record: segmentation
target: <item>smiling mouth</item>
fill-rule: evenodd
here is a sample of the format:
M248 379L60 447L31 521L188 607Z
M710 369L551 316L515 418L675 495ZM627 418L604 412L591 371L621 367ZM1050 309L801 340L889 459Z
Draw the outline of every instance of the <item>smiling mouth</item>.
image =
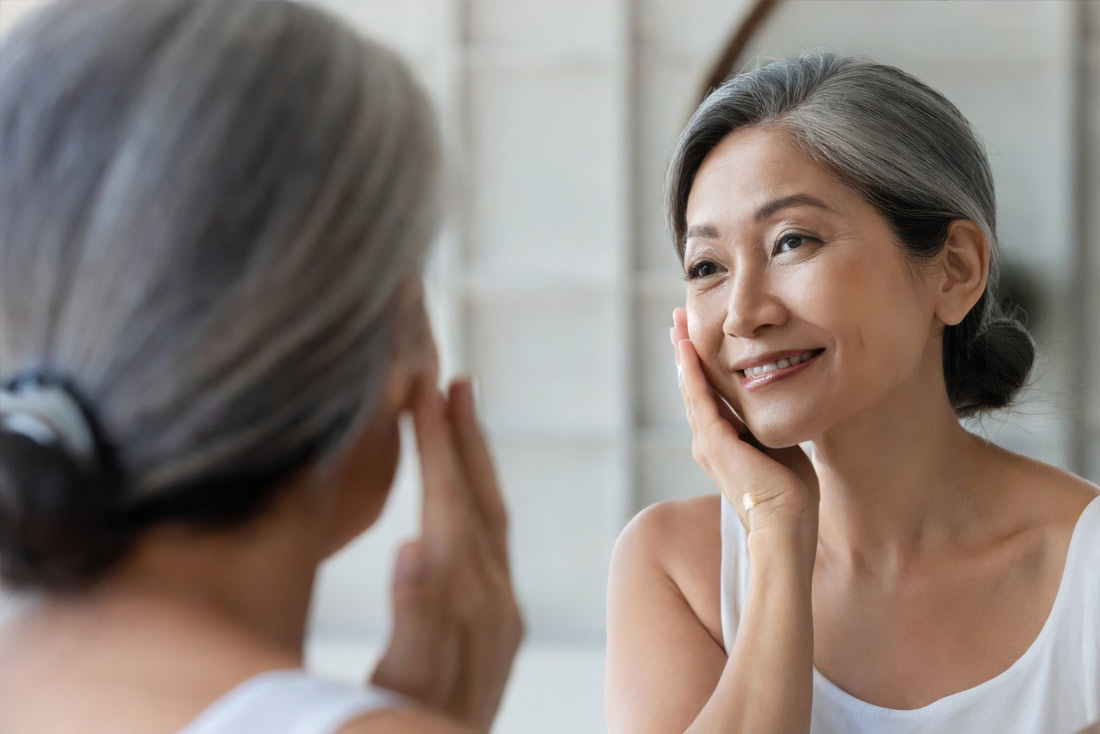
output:
M820 354L825 349L818 349L816 350L808 350L802 354L749 368L737 371L744 376L753 377L782 369L805 362Z
M760 388L782 379L798 374L815 361L826 350L822 349L810 350L789 358L785 358L769 363L737 371L743 386L750 390Z

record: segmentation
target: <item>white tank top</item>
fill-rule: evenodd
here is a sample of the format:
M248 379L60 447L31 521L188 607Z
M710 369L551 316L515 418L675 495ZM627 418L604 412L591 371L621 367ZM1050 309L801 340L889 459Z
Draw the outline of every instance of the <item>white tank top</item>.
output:
M845 692L813 667L813 698L810 734L1073 734L1100 722L1100 496L1087 505L1074 529L1060 586L1048 619L1032 645L1007 670L978 685L912 710L889 709L868 703ZM725 650L729 655L749 589L749 558L746 546L746 533L735 511L723 497L721 515L722 553L720 587L720 611Z
M320 679L299 669L265 673L246 680L210 706L178 734L334 734L351 721L369 711L407 706L401 696L381 689L361 687Z

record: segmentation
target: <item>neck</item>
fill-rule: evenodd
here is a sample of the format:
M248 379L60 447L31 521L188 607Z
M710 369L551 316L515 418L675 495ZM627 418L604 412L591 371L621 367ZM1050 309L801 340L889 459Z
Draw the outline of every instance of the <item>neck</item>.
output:
M819 548L830 556L877 575L894 576L923 557L953 545L974 542L987 519L992 498L987 490L989 483L975 480L988 444L967 432L960 424L947 399L942 377L937 381L934 376L889 396L874 408L836 426L814 440L813 463L820 483Z
M222 639L228 644L241 643L301 663L312 589L317 566L324 554L316 524L317 514L301 494L293 493L280 499L275 507L243 526L217 533L167 526L153 529L143 538L122 567L82 597L50 603L55 614L82 618L93 624L139 625L151 633L155 629L181 640L201 634L208 639Z

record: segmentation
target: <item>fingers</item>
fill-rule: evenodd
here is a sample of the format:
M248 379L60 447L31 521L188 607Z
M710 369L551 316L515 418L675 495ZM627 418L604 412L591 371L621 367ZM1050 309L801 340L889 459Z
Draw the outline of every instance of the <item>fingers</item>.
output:
M677 346L680 341L689 338L686 315L686 309L682 308L676 308L673 312L673 325L670 330L670 335L674 351L674 357L678 370L680 366L680 358ZM682 383L682 372L679 379Z
M673 310L673 327L676 331L679 339L684 339L689 338L689 334L687 326L687 315L686 308L680 307Z
M389 645L371 677L371 683L397 692L428 704L441 703L451 685L447 676L454 672L441 670L439 663L441 647L445 644L441 613L441 587L433 572L427 549L418 541L409 541L400 548L396 560L392 586L393 620Z
M680 354L679 343L685 340L690 340L688 334L686 308L674 308L673 315L674 326L670 328L670 337L674 350L674 356L679 374L678 379L682 386L683 380L683 367ZM720 417L732 424L738 432L742 434L747 432L747 428L730 404L708 383L708 389ZM690 402L685 398L685 408Z
M696 352L693 345L689 339L682 339L677 344L682 374L682 389L688 406L690 422L697 428L702 429L708 427L721 419L716 401L704 374Z
M674 326L670 328L670 336L677 372L677 380L684 403L685 414L694 433L695 428L692 402L684 382L684 374L679 344L687 338L685 323L681 318L677 324L676 312L683 311L677 308L674 312Z
M473 508L490 539L494 553L504 565L508 566L507 515L487 442L477 420L472 385L468 379L461 379L453 382L450 387L449 412L460 457L468 478Z
M426 386L420 391L414 412L423 486L423 533L434 558L454 564L457 558L488 551L493 563L508 573L507 516L486 441L477 423L471 386L468 380L460 380L451 385L449 402L432 386Z
M464 490L464 472L447 415L447 407L443 397L433 383L425 381L420 385L413 413L423 490L422 531L430 554L436 561L446 561L456 547L461 546L463 531L463 519L469 511L466 506L469 501Z
M693 452L700 465L723 487L724 494L727 490L737 495L728 497L736 504L740 501L740 493L733 490L735 486L746 488L764 480L774 468L774 461L760 450L745 425L710 385L704 373L701 361L690 339L682 339L677 345L681 370L683 375L682 383L685 405L693 432Z
M393 641L374 679L397 682L387 686L404 692L417 687L426 694L414 696L486 731L497 708L522 634L522 623L508 570L506 513L488 447L477 421L471 386L465 379L451 385L446 398L429 383L418 392L414 415L423 486L423 550L431 573L432 604L417 606L418 599L430 598L394 579L395 621ZM441 680L444 688L440 698L426 699L434 695ZM437 661L426 671L421 660ZM403 549L403 561L410 552Z

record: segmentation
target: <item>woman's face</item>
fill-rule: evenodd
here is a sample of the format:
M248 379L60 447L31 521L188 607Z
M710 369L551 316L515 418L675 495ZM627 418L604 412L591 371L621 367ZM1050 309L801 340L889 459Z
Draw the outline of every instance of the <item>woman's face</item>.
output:
M787 134L774 129L750 128L733 132L711 151L696 174L686 208L687 233L684 266L687 277L688 330L712 385L730 402L759 441L772 447L785 446L812 439L845 418L864 411L940 367L940 325L934 316L935 286L905 259L886 220L868 203L816 165Z

